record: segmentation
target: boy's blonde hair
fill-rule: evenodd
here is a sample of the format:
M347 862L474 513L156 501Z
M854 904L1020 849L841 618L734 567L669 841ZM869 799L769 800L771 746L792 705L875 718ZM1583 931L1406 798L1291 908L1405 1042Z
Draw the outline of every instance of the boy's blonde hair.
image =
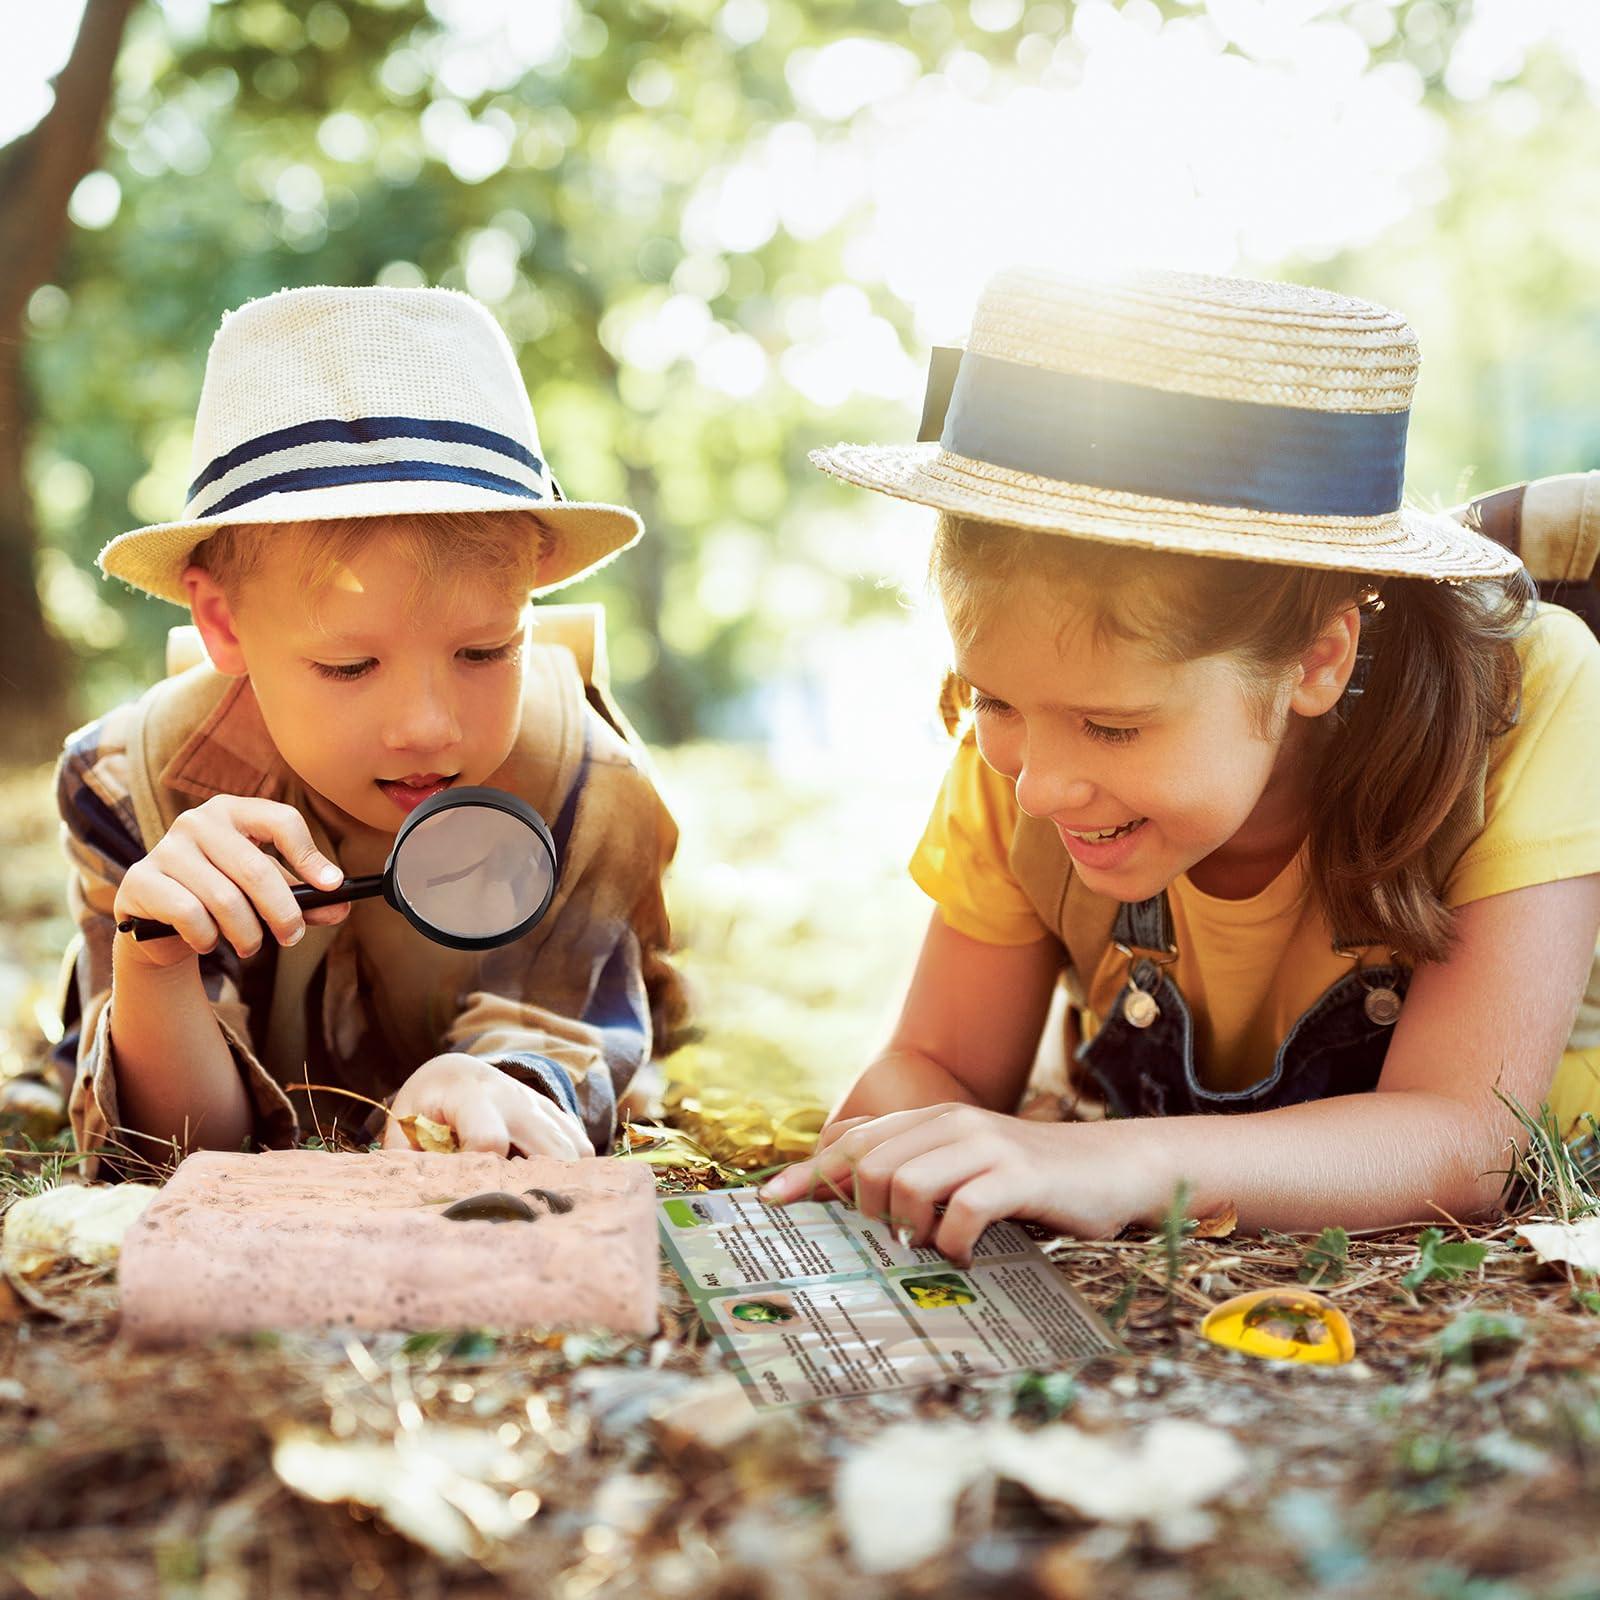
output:
M1097 636L1139 643L1170 663L1222 656L1235 669L1261 735L1276 738L1279 706L1291 667L1333 617L1352 603L1364 605L1361 648L1370 658L1364 690L1341 701L1313 783L1309 832L1311 881L1335 936L1387 944L1411 963L1445 958L1452 918L1428 872L1427 846L1466 787L1477 779L1493 739L1514 725L1520 709L1521 670L1514 640L1531 619L1535 591L1525 572L1452 584L1154 551L1017 529L941 513L930 568L957 640L971 639L992 609L1026 584L1062 600L1064 614L1086 615ZM960 690L946 685L947 720L961 708Z
M487 583L522 603L537 584L540 563L549 548L549 532L535 513L428 512L386 517L358 517L280 524L242 524L225 527L194 548L191 559L213 577L234 607L273 547L292 550L294 587L313 622L320 618L320 603L351 559L380 535L392 541L399 554L413 566L415 576L406 598L408 612L456 600L467 583Z

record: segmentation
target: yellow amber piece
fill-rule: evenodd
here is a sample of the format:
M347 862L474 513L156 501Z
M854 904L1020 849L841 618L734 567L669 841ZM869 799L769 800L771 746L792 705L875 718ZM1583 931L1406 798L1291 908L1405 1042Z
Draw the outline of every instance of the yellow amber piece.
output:
M1324 1297L1307 1290L1270 1289L1235 1296L1210 1309L1201 1326L1202 1335L1214 1343L1267 1359L1333 1364L1351 1361L1356 1351L1350 1325L1340 1309Z

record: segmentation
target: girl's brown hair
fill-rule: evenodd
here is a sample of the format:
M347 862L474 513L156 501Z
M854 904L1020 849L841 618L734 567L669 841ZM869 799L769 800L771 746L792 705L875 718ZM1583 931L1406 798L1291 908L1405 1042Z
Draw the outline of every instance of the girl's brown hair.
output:
M394 547L415 571L406 602L409 612L455 600L467 582L485 583L522 602L536 585L540 561L548 547L549 534L535 513L432 512L382 517L357 517L284 524L226 526L195 547L191 559L211 574L234 607L273 547L293 551L293 587L305 603L308 618L317 618L319 600L334 585L341 569L380 533L393 541Z
M1450 948L1452 916L1430 874L1427 846L1465 789L1477 779L1492 741L1515 724L1520 708L1521 671L1515 641L1531 619L1535 588L1525 574L1450 584L1144 550L1017 529L941 514L930 569L957 639L971 639L990 605L1023 582L1060 595L1087 613L1098 634L1144 644L1168 663L1226 656L1237 669L1260 731L1267 736L1289 670L1327 624L1348 605L1361 604L1365 687L1341 701L1311 785L1310 880L1335 938L1389 946L1410 963L1442 960Z

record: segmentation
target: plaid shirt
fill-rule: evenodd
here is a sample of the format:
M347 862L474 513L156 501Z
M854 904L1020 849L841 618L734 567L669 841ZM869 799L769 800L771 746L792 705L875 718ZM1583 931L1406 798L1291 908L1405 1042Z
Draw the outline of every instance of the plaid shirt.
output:
M585 689L572 653L560 646L530 644L519 737L507 761L485 782L521 796L551 822L559 863L558 885L545 919L529 934L496 950L466 953L435 944L379 899L356 902L338 927L309 927L299 945L285 949L268 933L256 955L242 961L225 940L199 961L204 987L252 1103L257 1145L284 1148L312 1131L372 1137L382 1118L345 1095L285 1092L290 1083L308 1083L385 1100L426 1060L447 1050L476 1054L552 1098L580 1117L597 1151L611 1147L618 1096L685 1008L679 982L666 957L669 933L660 880L676 846L676 830L625 732L606 715L604 693ZM265 797L293 805L305 816L320 849L351 876L381 871L394 838L356 822L306 789L275 749L247 678L227 678L203 663L163 682L69 736L55 773L71 908L81 934L56 1062L71 1081L70 1115L78 1146L93 1153L119 1146L116 1074L111 1046L113 905L120 879L180 812L218 793Z

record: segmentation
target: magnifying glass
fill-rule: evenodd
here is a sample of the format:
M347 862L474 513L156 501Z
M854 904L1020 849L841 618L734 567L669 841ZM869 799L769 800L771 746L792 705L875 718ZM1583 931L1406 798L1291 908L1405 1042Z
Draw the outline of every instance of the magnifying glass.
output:
M430 940L461 950L483 950L507 944L531 930L546 913L556 886L557 858L550 830L535 809L515 795L488 786L464 786L439 792L415 807L398 831L382 874L350 878L336 888L323 890L299 883L291 887L292 896L303 909L380 896ZM175 936L177 929L154 918L129 918L116 926L139 940Z

